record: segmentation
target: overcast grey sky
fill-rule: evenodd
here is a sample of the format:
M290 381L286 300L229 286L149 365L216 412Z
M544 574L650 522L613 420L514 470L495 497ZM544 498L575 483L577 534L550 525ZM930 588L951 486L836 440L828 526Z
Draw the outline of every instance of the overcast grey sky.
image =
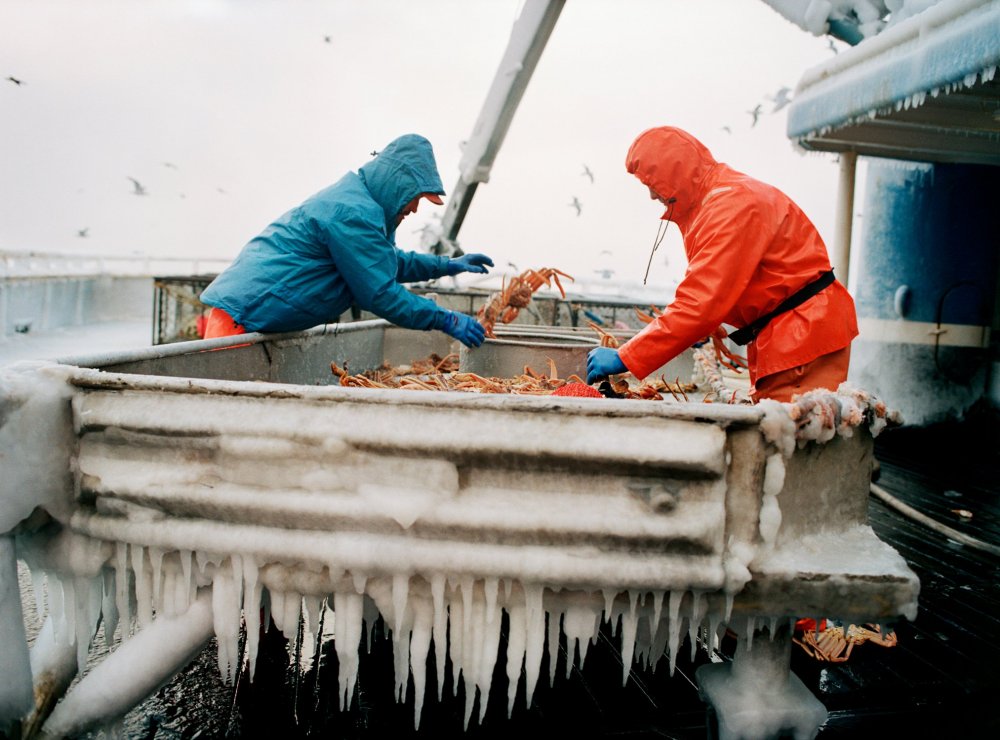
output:
M454 190L462 141L469 136L521 5L516 0L325 0L0 0L0 77L14 76L24 84L2 80L0 93L0 249L230 258L273 218L366 161L370 153L401 133L418 132L432 140L446 190ZM625 154L634 136L652 125L678 125L704 140L718 159L789 192L831 241L837 171L834 155L800 154L785 137L786 109L773 114L770 96L783 86L793 88L804 70L832 57L828 39L809 36L757 0L568 0L486 185L480 186L458 240L466 251L483 251L521 268L550 266L583 276L611 266L619 279L641 281L661 210L623 166ZM650 282L670 282L684 271L682 247L673 226L654 264ZM426 203L400 227L397 240L401 248L419 249L419 230L435 209ZM748 112L760 103L764 112L755 127ZM142 183L148 195L136 196L129 176ZM576 196L583 206L579 217L570 203ZM594 184L583 175L584 163L595 174Z

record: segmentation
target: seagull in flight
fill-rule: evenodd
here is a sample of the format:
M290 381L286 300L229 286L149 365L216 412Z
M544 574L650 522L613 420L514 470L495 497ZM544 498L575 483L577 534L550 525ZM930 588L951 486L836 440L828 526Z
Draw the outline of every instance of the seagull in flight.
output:
M133 195L143 196L148 194L145 188L136 179L131 177L127 177L133 184Z
M88 235L89 227L85 227L85 228L78 230L77 235L82 238L86 238Z
M179 168L174 164L170 162L163 162L163 166L176 170Z
M589 177L591 183L594 184L594 176L592 172L586 164L583 164L584 170L581 174L585 176Z
M834 54L838 54L839 53L837 47L836 47L832 38L831 38L829 39L828 40L828 47Z
M731 134L732 132L731 128L727 125L721 127L721 130L725 131L726 133Z
M568 205L575 208L577 212L577 216L581 215L582 205L575 195L572 202Z
M331 43L332 37L329 35L325 35L324 38L324 42L327 43Z
M783 86L776 92L774 96L767 96L769 100L773 101L775 105L771 112L774 113L780 110L792 101L788 94L791 92L790 88Z
M9 76L5 79L13 83L18 86L22 85L23 81L12 76Z
M746 112L752 116L751 127L754 127L757 123L760 115L762 111L762 106L759 104L757 104L754 109Z
M375 157L376 157L380 154L379 153L377 150L373 150L370 152L370 156Z

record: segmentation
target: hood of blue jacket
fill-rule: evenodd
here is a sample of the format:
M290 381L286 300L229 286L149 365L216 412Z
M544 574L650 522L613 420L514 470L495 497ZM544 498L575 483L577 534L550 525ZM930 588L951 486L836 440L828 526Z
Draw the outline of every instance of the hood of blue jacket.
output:
M415 134L406 134L392 141L371 161L360 168L358 173L375 201L382 207L385 217L387 234L392 234L396 229L395 219L406 204L422 193L445 194L436 164L431 143L425 137Z

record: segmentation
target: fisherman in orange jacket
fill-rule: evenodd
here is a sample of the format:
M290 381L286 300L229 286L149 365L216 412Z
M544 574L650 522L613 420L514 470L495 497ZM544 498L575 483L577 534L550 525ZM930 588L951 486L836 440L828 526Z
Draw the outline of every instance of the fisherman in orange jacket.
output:
M746 348L753 397L789 401L794 396L819 387L834 390L847 378L851 342L858 332L854 302L844 286L834 279L824 242L805 214L782 192L716 161L707 148L687 132L671 127L655 127L640 134L627 153L626 166L667 209L661 219L676 223L681 231L689 266L670 306L656 319L618 349L596 348L588 354L588 384L608 375L627 371L642 379L697 342L709 337L722 324L740 328L729 337Z

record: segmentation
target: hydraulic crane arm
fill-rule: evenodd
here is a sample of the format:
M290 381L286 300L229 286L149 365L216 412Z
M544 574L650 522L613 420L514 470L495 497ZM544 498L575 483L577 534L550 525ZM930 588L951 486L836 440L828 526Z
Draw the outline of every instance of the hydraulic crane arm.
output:
M453 189L442 221L440 233L426 232L424 246L436 254L462 255L456 239L479 183L487 183L492 166L526 88L566 0L527 0L512 28L510 39L471 135L465 146L459 166L460 174L458 182Z

